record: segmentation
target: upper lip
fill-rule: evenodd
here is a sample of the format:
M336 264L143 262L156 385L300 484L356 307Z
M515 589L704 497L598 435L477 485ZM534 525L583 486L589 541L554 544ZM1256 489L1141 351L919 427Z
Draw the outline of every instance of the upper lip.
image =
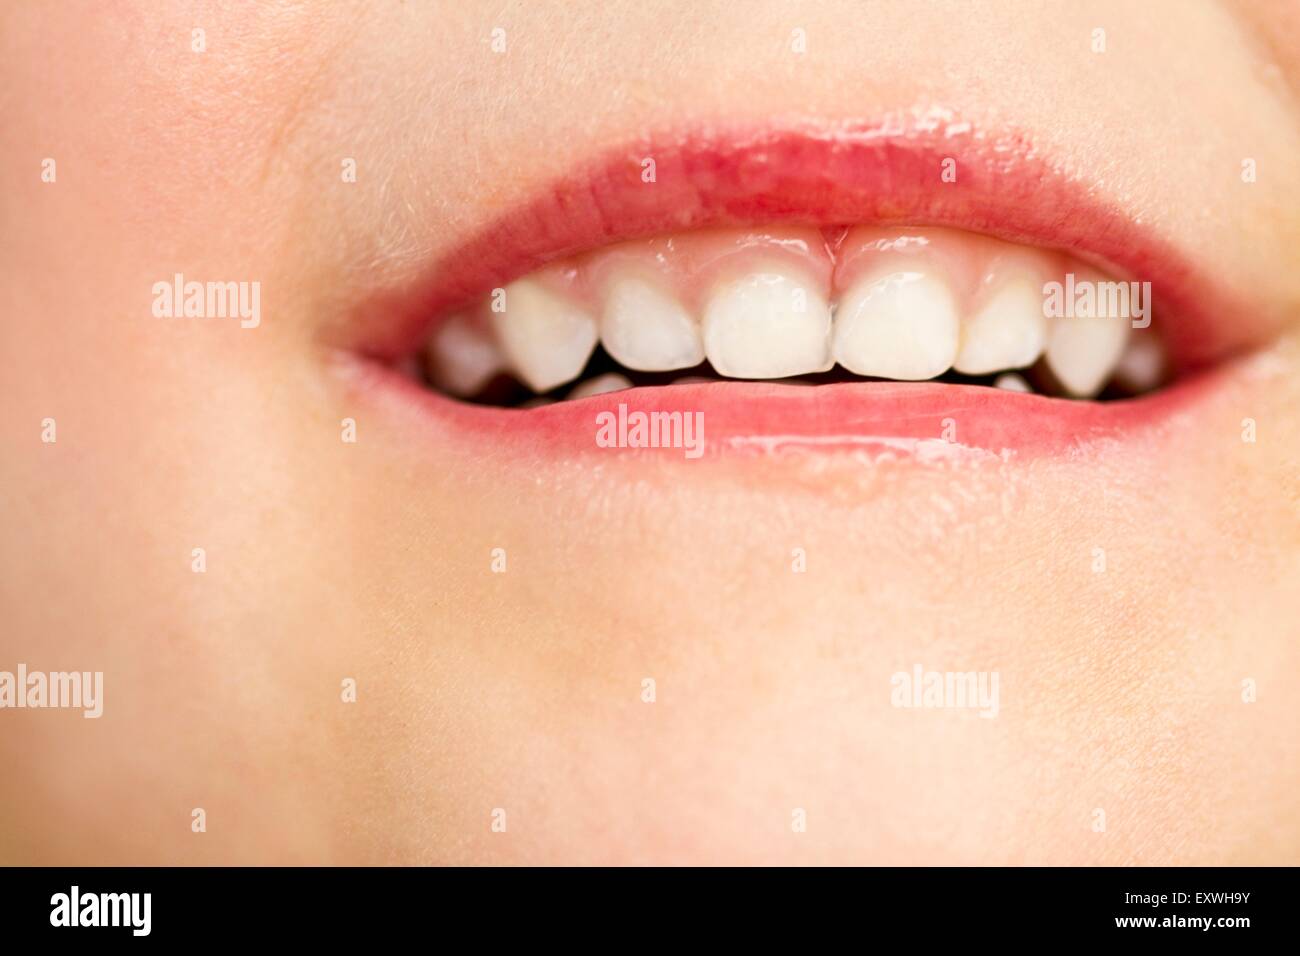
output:
M1262 303L1249 303L1193 265L1180 250L1133 215L1101 198L1098 190L1038 152L1030 138L1015 131L980 128L943 109L892 113L871 122L793 122L756 129L696 128L643 139L615 149L545 188L491 223L429 267L417 280L373 295L329 333L332 344L383 361L416 353L438 319L554 259L622 240L707 227L796 222L809 225L888 223L950 226L1022 243L1064 250L1123 279L1149 281L1159 330L1175 369L1196 368L1260 342L1271 323ZM940 178L946 160L955 163L955 182ZM644 174L653 162L653 181Z

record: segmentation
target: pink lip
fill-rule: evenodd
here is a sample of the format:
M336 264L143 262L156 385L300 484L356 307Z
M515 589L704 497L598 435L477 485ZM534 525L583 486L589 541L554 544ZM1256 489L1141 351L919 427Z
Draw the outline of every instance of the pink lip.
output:
M1207 393L1222 376L1215 370L1201 373L1143 399L1101 403L1058 399L985 387L925 382L870 382L815 386L735 381L638 388L528 409L506 409L455 402L374 362L347 362L344 368L350 385L358 393L380 397L393 416L411 416L414 427L434 416L440 438L473 440L522 455L610 454L596 442L602 413L620 414L665 412L701 416L704 434L703 457L807 451L863 451L924 460L954 457L971 452L999 457L1051 455L1121 439L1139 440ZM641 453L683 458L682 449L673 446L645 449ZM620 454L637 450L631 446L620 446Z
M1152 230L1097 199L1097 190L1051 163L1022 134L980 131L943 111L893 115L878 123L802 124L758 131L710 128L632 144L615 151L500 218L434 266L422 281L372 298L333 337L342 351L390 364L416 352L438 319L550 261L621 240L712 226L789 222L817 225L884 223L951 226L1023 243L1066 250L1123 278L1151 282L1156 325L1177 368L1194 369L1258 342L1265 328L1262 312L1237 301ZM954 385L866 383L798 390L728 382L714 386L643 389L622 393L627 404L670 403L709 411L711 451L719 438L850 436L896 440L938 438L945 409L967 409L971 421L962 442L993 450L1022 446L1049 447L1131 427L1198 392L1195 383L1138 401L1102 404L1073 402ZM570 433L589 445L592 408L617 406L617 395L520 412L468 407L430 393L407 396L448 420L488 433L504 428L514 439ZM654 160L653 182L646 182L647 160ZM955 182L944 181L944 168L955 170Z

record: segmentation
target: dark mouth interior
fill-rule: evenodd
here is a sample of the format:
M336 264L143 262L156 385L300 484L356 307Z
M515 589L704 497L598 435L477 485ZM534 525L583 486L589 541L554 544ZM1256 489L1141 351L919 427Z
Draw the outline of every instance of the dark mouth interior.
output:
M670 385L683 378L705 379L722 383L748 380L718 375L707 361L695 367L659 372L644 372L632 370L620 365L599 344L582 373L574 380L547 392L537 393L510 375L497 375L476 397L455 399L473 404L507 408L517 408L563 400L574 387L585 380L609 373L616 373L631 381L634 387L660 387ZM862 377L837 366L827 372L802 375L787 379L764 379L765 382L806 386L893 381L889 379ZM1064 395L1045 370L1036 367L1013 371L1025 380L1036 394L1059 396ZM1005 371L976 376L962 374L951 370L927 382L991 387ZM1133 393L1111 381L1099 395L1087 401L1111 401L1133 397ZM425 378L425 385L436 391L441 391Z

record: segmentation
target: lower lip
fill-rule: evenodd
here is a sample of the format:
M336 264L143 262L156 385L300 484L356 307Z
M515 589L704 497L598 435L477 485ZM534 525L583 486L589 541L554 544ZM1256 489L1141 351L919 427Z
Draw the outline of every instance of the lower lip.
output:
M733 381L636 388L528 409L509 409L468 404L445 397L383 364L342 352L338 363L351 388L387 405L394 414L418 415L426 431L433 420L441 437L481 442L494 449L553 456L639 454L690 460L790 453L840 454L845 452L932 461L966 458L1058 455L1101 443L1134 440L1195 405L1221 379L1221 372L1204 372L1146 397L1110 402L1073 401L986 387L935 383L868 382L813 386ZM654 430L647 425L655 412L693 416L689 427L661 417Z

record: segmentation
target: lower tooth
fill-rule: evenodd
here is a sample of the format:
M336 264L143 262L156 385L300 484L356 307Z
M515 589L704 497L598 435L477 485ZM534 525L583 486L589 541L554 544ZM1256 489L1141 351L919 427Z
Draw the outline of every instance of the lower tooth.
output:
M518 375L536 392L545 392L574 379L582 372L597 343L597 327L595 319L578 305L534 280L523 278L505 287L505 312L492 314L493 327L503 352Z
M829 341L831 321L830 310L822 294L809 282L789 271L787 267L773 264L742 278L723 283L715 289L706 306L702 322L705 352L717 373L726 377L760 379L779 378L827 370L831 364Z
M1021 375L1011 372L1000 374L994 382L994 387L1000 389L1024 393L1030 393L1034 390Z
M856 283L841 300L836 311L834 335L834 357L839 364L858 375L907 380L921 380L936 377L950 368L956 356L959 336L959 320L955 302L947 283L936 277L920 272L900 271L878 275Z
M565 398L570 400L588 397L624 390L632 387L632 382L624 376L617 373L608 373L585 380L574 387Z

